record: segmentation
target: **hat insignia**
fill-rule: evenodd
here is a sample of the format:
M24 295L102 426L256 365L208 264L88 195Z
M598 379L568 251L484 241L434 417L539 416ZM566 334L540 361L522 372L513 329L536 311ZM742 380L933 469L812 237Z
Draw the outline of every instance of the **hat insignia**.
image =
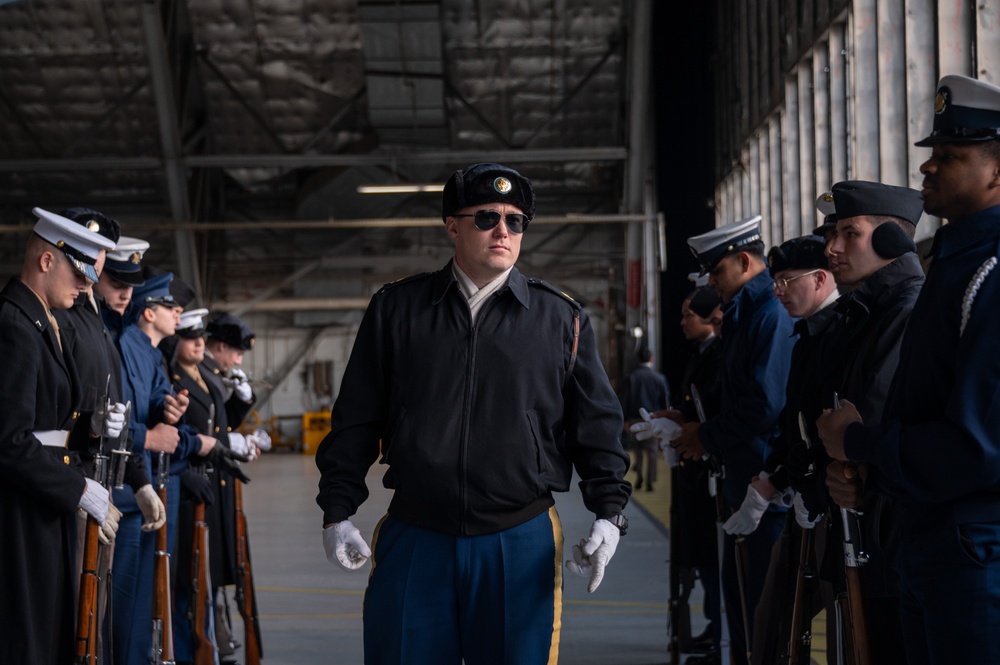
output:
M59 240L56 244L57 247L61 249L67 244L62 240Z
M254 337L248 340L248 345L250 349L253 349L255 341Z
M504 177L497 177L493 183L494 188L497 192L503 194L507 194L511 192L512 186L511 181Z
M831 192L828 192L823 195L823 200L826 202L833 202L834 200L833 196Z
M141 254L138 252L136 252L131 255L129 259L130 263L135 264L139 264L139 263L141 259Z
M89 231L96 233L100 231L100 226L98 222L94 220L89 220L86 227Z
M950 93L949 88L943 87L938 92L935 99L935 114L942 114L946 109L948 104Z

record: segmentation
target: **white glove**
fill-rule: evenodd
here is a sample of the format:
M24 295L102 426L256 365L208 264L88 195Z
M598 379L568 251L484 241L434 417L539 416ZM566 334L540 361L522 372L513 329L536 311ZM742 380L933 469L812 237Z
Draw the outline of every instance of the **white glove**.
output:
M157 494L153 489L151 484L147 484L141 487L139 491L135 493L136 500L144 518L144 522L141 528L143 532L149 532L157 530L165 524L166 520L166 511L164 505Z
M673 440L681 434L682 430L682 426L667 418L652 418L646 409L640 407L640 414L644 422L635 423L629 428L637 440L641 441L656 437L662 442L668 442Z
M264 430L259 428L246 438L252 439L253 444L261 451L270 451L272 444L271 436Z
M105 545L109 545L114 542L119 525L119 521L122 514L120 510L114 505L109 503L107 518L104 525L100 529L98 533L99 541Z
M125 420L125 406L120 403L112 403L106 414L101 410L97 410L93 412L91 422L91 431L100 436L104 436L111 439L117 439L126 425Z
M573 560L566 560L566 568L580 577L589 577L588 592L593 593L599 586L603 578L606 567L615 553L620 537L620 530L606 519L599 519L594 522L587 540L581 539L579 543L573 546Z
M350 571L356 570L364 565L372 553L368 545L363 538L359 530L354 526L350 520L344 520L323 529L323 541L328 560L332 563Z
M813 529L823 516L819 514L814 520L811 520L809 511L805 506L800 494L796 493L792 502L792 505L795 512L795 520L802 529Z
M228 435L229 446L232 451L244 457L250 457L250 447L245 436L237 432L229 432Z
M79 507L92 517L99 525L103 526L108 516L109 498L110 496L108 490L95 480L89 478L85 478L86 482L85 490L79 502Z
M751 533L756 529L762 516L769 505L769 501L763 498L752 485L748 485L747 494L740 508L723 524L723 528L726 533L732 535L736 534L743 535Z
M225 378L224 382L228 385L232 386L237 397L244 402L249 402L252 398L252 391L247 376L243 370L237 367L233 367L229 372L229 377Z

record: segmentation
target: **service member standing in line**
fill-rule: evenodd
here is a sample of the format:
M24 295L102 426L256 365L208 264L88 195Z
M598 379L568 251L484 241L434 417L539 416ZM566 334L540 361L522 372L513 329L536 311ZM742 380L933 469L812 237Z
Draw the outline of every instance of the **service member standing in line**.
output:
M701 459L706 453L720 456L725 472L721 486L727 510L733 511L740 507L752 478L763 468L785 399L785 390L794 340L793 322L773 292L759 227L760 216L735 222L689 239L688 243L725 305L722 334L723 364L721 412L704 423L688 422L673 445L687 459ZM739 545L742 563L737 561L737 538L727 534L723 562L723 592L732 641L732 655L737 663L745 663L750 647L749 640L753 630L753 614L761 594L773 544L781 531L785 509L770 505L761 517L758 527Z
M83 509L104 527L108 515L109 493L100 484L84 476L78 456L66 449L68 440L85 440L102 434L117 437L125 423L120 412L117 422L105 422L99 413L79 415L73 411L81 396L71 355L66 352L52 310L70 308L88 281L97 281L94 265L114 243L96 232L56 214L34 208L38 220L26 245L21 275L11 278L0 294L0 350L4 363L0 378L0 399L4 406L0 430L0 572L0 662L39 665L64 665L72 660L74 649L73 563L77 508ZM76 417L73 433L65 431Z
M996 629L1000 624L1000 460L1000 351L1000 317L995 308L1000 299L1000 275L995 268L1000 253L1000 87L965 77L949 75L939 81L932 134L916 144L933 148L930 158L922 164L924 210L949 221L935 233L928 276L914 307L901 343L898 366L878 426L863 422L857 408L848 403L818 419L819 432L829 454L836 459L866 464L874 471L868 480L879 491L894 498L900 544L890 565L899 573L902 632L909 664L1000 663Z
M317 501L323 511L323 538L329 561L348 569L359 569L373 554L350 518L367 497L365 474L378 457L388 466L383 483L395 491L387 515L376 529L374 563L364 602L365 661L372 664L489 662L540 665L558 657L562 582L562 530L551 493L568 489L574 468L579 473L584 503L597 516L588 538L579 542L567 569L590 578L588 590L595 591L627 525L622 512L632 489L624 478L629 460L620 442L623 422L620 406L599 359L590 320L577 303L541 280L524 277L514 266L536 204L530 181L512 169L498 164L478 164L455 172L444 186L442 218L455 247L455 258L441 270L386 285L373 297L362 322L332 415L332 430L316 452L321 476Z
M657 411L667 408L670 403L670 391L665 377L654 366L652 350L644 346L636 352L636 359L640 365L628 375L620 397L625 420L624 431L626 437L632 438L629 428L633 423L642 421L639 409L644 408L650 411ZM633 488L638 491L644 487L646 491L653 491L657 476L657 464L661 450L656 438L636 439L632 442L636 458L635 471L638 476Z
M88 284L71 308L53 312L62 332L65 350L72 355L79 379L83 399L101 398L107 389L107 397L112 403L121 402L121 370L118 352L111 335L104 325L94 293L92 284ZM125 464L124 480L137 495L144 522L153 530L162 526L166 519L165 509L148 479L144 456L128 455ZM96 211L85 208L72 208L62 211L61 215L84 226L96 225L99 234L116 243L120 240L120 225L116 220ZM103 583L98 586L98 643L94 648L98 661L103 662L103 626L109 584ZM98 577L105 582L109 579L114 549L112 542L99 549ZM99 440L95 440L81 453L88 477L92 477L94 460ZM77 557L78 563L82 564L85 518L78 521L80 550ZM94 269L100 278L108 261L115 262L117 255L111 255L117 248L107 255L103 266L99 260ZM94 405L85 403L78 406L79 411L90 410Z

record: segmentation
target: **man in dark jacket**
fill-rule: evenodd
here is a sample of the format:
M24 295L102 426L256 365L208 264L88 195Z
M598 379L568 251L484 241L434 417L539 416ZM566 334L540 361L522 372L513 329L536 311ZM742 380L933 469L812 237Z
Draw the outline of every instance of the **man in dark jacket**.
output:
M622 511L629 497L628 458L620 442L623 421L620 406L599 359L590 320L577 303L541 280L524 277L514 266L535 205L531 182L509 167L481 163L455 172L445 185L442 220L456 247L454 260L437 273L419 275L387 285L373 297L361 325L332 415L332 429L316 453L321 476L317 501L323 511L323 539L329 561L349 570L360 568L372 553L350 518L367 497L365 474L378 457L388 466L383 483L395 493L376 535L375 562L363 603L366 662L477 662L546 663L558 649L561 603L562 532L551 493L568 489L575 468L586 507L597 516L588 538L581 540L566 568L590 578L589 591L597 587L627 525Z
M84 476L78 455L67 449L68 442L119 434L125 419L120 412L117 432L112 433L99 417L73 412L81 397L72 356L66 349L52 310L70 308L88 280L97 281L95 266L115 244L94 231L63 217L35 207L38 220L27 242L21 274L11 279L0 293L0 350L5 364L0 376L0 397L4 406L0 428L0 556L0 662L62 665L72 661L75 631L72 570L77 509L83 509L103 527L109 514L109 492L97 482Z
M620 397L625 420L625 433L629 432L630 425L641 420L640 407L653 412L667 408L670 402L670 391L665 377L654 366L652 350L642 346L636 354L636 358L639 364L628 376ZM657 480L657 464L660 454L660 447L655 437L643 440L634 440L633 447L636 457L635 471L638 478L634 486L637 491L645 486L646 491L652 491Z
M1000 501L997 490L1000 474L1000 358L1000 319L995 304L1000 301L1000 279L995 268L1000 256L1000 86L953 74L939 81L932 133L916 145L933 147L931 157L922 165L924 210L948 220L935 234L928 277L913 308L900 348L898 365L879 422L873 424L861 409L849 404L820 418L818 425L826 449L836 460L849 460L872 469L867 483L894 500L899 543L891 564L899 575L901 620L907 659L910 664L1000 663L994 627L1000 624Z
M839 342L845 350L838 390L839 396L853 403L867 423L881 424L887 391L898 366L901 338L925 278L911 239L924 207L919 193L912 189L862 181L847 181L834 184L832 192L837 224L827 246L830 267L838 283L851 290L836 304L841 321L838 327ZM826 465L826 478L832 499L841 507L862 510L863 545L870 560L862 567L866 598L868 631L874 663L906 663L898 609L898 580L889 562L897 543L896 522L891 499L872 491L863 492L862 478L868 475L868 465L853 466L839 460ZM828 554L840 550L839 538L829 540ZM822 402L825 409L834 406L832 393ZM836 514L833 524L839 524L842 514Z

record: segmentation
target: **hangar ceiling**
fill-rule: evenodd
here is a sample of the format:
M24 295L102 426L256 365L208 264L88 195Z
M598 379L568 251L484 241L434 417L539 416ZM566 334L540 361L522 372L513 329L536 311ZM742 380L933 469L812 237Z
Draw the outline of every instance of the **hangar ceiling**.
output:
M501 161L519 169L535 183L539 216L524 240L523 269L565 286L586 301L605 300L623 271L626 212L641 212L629 194L630 104L636 102L635 65L649 47L631 37L635 8L623 0L447 0L441 1L307 0L0 0L0 264L6 274L16 273L33 206L54 210L83 204L117 217L126 233L151 240L147 262L174 270L198 286L204 304L266 308L289 324L337 323L379 284L410 273L441 267L453 250L440 225L440 193L360 194L361 185L442 183L453 170L478 161Z

